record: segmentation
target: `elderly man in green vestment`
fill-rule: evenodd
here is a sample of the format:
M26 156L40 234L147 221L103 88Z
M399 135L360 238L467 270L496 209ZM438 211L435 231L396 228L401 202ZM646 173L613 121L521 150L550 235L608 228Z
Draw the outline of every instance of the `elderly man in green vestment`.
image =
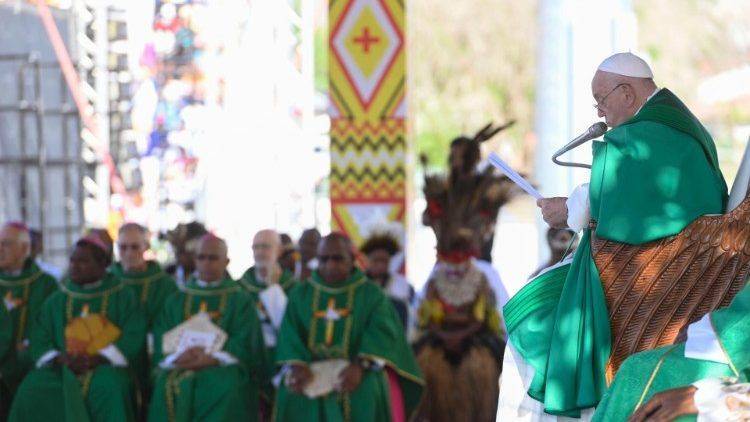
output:
M154 321L161 310L168 296L177 290L174 280L162 270L158 262L145 260L145 254L149 248L148 231L145 227L135 223L126 223L119 230L115 245L120 261L112 265L110 271L135 292L138 301L146 316L148 333L147 338L151 340L147 342L136 360L131 364L138 377L138 384L142 397L142 402L147 402L151 383L149 375L150 369L148 346L152 341L151 333Z
M285 368L286 376L278 392L273 418L278 421L407 421L421 398L423 380L413 353L407 343L402 325L390 301L380 288L368 280L362 272L354 267L353 247L349 239L340 234L332 234L322 239L317 252L318 268L306 282L297 286L290 292L289 301L280 332L276 353L276 362Z
M501 393L499 415L514 418L529 415L543 419L546 414L588 418L608 387L605 372L611 349L609 312L590 246L592 231L589 220L595 221L595 235L603 239L629 244L640 244L677 234L696 218L706 214L722 214L726 205L727 189L719 168L715 145L707 131L679 99L669 89L656 87L650 67L644 61L631 53L618 53L602 61L592 81L592 91L599 117L603 117L611 129L604 137L604 142L594 142L590 183L577 188L569 198L548 198L537 201L545 220L553 227L583 230L583 237L571 263L543 273L524 287L504 308L510 347L506 353L506 361L522 362L518 365L506 365ZM516 392L526 387L532 402ZM509 378L527 378L522 384L509 382Z
M145 341L146 322L134 293L106 270L110 263L108 247L98 237L90 236L78 241L70 258L69 279L62 283L61 290L52 294L44 303L31 336L31 354L37 369L31 371L19 387L11 409L9 421L134 421L135 417L134 383L128 369L129 363L137 356Z
M594 420L606 422L628 420L632 414L635 421L658 420L672 420L683 415L687 419L695 419L688 416L697 414L703 397L711 399L716 377L732 377L739 381L747 382L750 361L750 286L746 286L733 300L729 306L706 315L702 319L683 330L686 334L686 341L633 355L626 360L596 411Z
M282 241L280 236L275 230L261 230L254 236L252 248L255 265L247 270L237 282L249 293L257 310L262 329L269 365L273 365L272 361L275 351L278 333L287 303L287 295L291 288L297 283L292 272L282 269L278 259L282 251ZM273 400L273 387L270 383L262 387L262 395L270 407ZM269 374L273 372L273 368L269 367L265 370Z
M57 284L54 278L40 269L30 256L31 241L29 229L23 223L6 223L0 230L0 294L11 319L13 345L0 365L0 376L6 387L12 394L33 365L29 350L29 338L35 324L43 303L49 295L57 290Z
M180 291L173 293L167 300L154 326L154 361L159 363L148 417L149 421L252 421L258 419L259 386L265 382L263 369L267 366L261 330L252 298L233 280L225 276L228 263L226 242L212 235L207 235L199 240L196 255L197 277L191 278ZM220 328L227 336L221 350L213 351L201 346L187 347L168 354L164 353L165 339L168 332L201 313L216 327Z
M261 230L254 236L252 247L255 265L247 270L238 281L247 290L254 301L262 326L264 340L271 357L277 340L278 331L286 307L288 291L296 284L293 274L287 270L283 270L278 262L278 258L282 250L281 238L278 233L272 230Z

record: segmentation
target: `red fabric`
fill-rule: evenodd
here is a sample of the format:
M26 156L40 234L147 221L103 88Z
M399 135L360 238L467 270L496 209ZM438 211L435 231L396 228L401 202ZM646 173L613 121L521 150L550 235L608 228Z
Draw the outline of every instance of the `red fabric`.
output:
M93 234L90 234L80 239L77 243L85 243L93 246L103 251L107 254L111 253L106 244L97 236Z
M405 408L402 391L399 382L397 374L390 368L386 367L385 369L388 381L391 408L392 422L406 422Z
M443 211L442 207L437 201L433 200L428 200L428 215L433 218L439 218L443 216Z
M24 222L18 221L12 221L5 224L6 228L7 227L13 228L20 231L29 232L29 228Z
M474 257L476 257L479 255L474 251L453 251L449 252L444 252L438 253L438 260L444 262L455 264L459 264L465 262Z

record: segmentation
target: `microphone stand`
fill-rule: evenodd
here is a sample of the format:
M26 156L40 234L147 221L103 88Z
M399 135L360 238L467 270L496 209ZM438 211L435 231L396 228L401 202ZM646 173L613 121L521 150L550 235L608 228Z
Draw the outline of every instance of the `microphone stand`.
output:
M564 147L556 152L552 157L552 161L556 164L561 166L570 167L576 167L580 168L591 169L591 165L586 164L582 163L570 162L566 162L558 160L558 156L559 157L564 154L580 145L573 145Z

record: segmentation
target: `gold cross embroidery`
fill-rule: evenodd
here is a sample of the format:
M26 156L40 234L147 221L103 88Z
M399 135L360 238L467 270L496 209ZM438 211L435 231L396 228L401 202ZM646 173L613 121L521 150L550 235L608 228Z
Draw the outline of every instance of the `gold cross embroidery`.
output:
M327 320L325 334L325 343L328 347L333 343L334 323L338 320L349 315L349 309L335 309L335 298L329 298L327 308L324 310L315 311L312 317L319 319L323 319Z
M8 310L16 309L17 308L24 306L26 302L23 298L18 298L13 296L12 292L9 290L6 294L4 298L5 301L8 306Z
M210 318L214 320L218 319L221 315L221 311L208 311L208 307L205 301L201 301L199 307L199 313L204 313L208 314Z

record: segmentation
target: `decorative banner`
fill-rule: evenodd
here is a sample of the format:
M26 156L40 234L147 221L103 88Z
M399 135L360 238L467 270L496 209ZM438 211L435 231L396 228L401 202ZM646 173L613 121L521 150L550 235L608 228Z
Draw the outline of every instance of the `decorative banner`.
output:
M346 232L358 246L371 229L389 222L404 224L406 188L405 91L405 42L404 35L405 13L403 0L329 0L330 44L329 67L331 115L331 162L330 189L333 229Z

